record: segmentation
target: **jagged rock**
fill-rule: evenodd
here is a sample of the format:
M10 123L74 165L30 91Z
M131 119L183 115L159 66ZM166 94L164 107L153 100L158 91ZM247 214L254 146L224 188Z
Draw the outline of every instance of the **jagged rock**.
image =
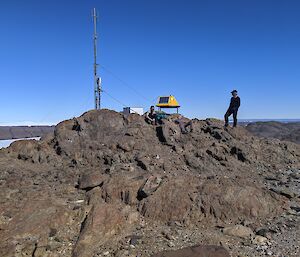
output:
M147 197L149 196L156 191L161 184L163 180L160 176L150 176L143 185L139 188L138 193L138 198L142 199Z
M113 238L115 240L121 238L120 234L125 233L139 220L139 214L128 206L126 207L119 205L118 206L102 202L102 203L95 203L81 224L81 229L79 237L72 254L73 257L85 257L94 256L95 251L104 244L108 242Z
M230 257L230 256L228 252L225 248L218 246L192 246L194 247L189 247L178 250L169 251L165 251L154 255L151 257Z
M188 192L192 189L191 184L191 182L183 178L179 179L174 180L169 180L164 182L163 186L159 187L151 196L144 199L140 201L139 206L139 210L142 215L149 218L154 220L167 221L172 221L183 220L183 218L187 216L191 207L191 201Z
M73 252L73 257L88 257L92 256L96 248L100 246L106 242L111 238L120 232L121 229L124 225L125 219L122 215L120 210L119 210L114 206L109 204L104 203L104 204L95 204L83 222L81 231L80 235Z
M222 179L218 180L207 180L200 189L201 193L199 199L202 203L202 207L203 213L207 215L210 214L217 218L225 221L229 219L232 221L237 220L242 217L251 219L259 217L266 217L271 213L275 214L281 211L284 206L284 202L282 200L282 206L277 205L279 199L278 199L267 191L237 180L233 182L227 179Z
M127 205L133 205L137 203L138 201L138 189L140 188L144 181L143 177L137 176L132 177L130 176L118 175L120 176L116 176L112 177L103 185L102 190L102 198L108 203L117 203L121 202Z
M85 173L79 178L78 187L81 189L89 189L94 188L94 187L103 185L104 181L108 179L108 176L105 174L103 174L98 171L94 172L85 174L87 173Z
M171 145L174 144L180 139L181 133L179 126L173 122L168 120L165 120L163 126L160 127L160 130L158 130L159 136L162 142L165 142Z
M285 188L271 188L271 190L290 199L295 197L297 196L295 192L289 189Z

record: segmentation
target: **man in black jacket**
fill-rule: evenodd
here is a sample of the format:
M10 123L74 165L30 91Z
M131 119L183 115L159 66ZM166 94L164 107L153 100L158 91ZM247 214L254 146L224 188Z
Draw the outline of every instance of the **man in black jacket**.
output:
M240 106L240 98L237 93L238 93L237 90L234 90L231 92L232 96L230 103L230 105L224 117L225 119L225 127L228 127L229 122L228 120L229 116L233 115L234 122L233 127L236 127L237 125L237 116L238 110Z
M151 106L149 111L145 113L145 121L150 124L155 125L156 125L157 117L157 115L155 111L155 107L153 106Z

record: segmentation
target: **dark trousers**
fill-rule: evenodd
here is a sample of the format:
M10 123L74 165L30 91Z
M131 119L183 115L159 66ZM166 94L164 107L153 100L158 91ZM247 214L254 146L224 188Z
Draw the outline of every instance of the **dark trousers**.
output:
M178 123L182 133L187 133L188 131L187 132L187 127L191 127L190 128L191 133L193 130L193 126L192 121L185 122L180 120L178 120L177 123Z
M237 119L238 109L228 109L224 117L225 119L225 126L228 126L229 120L229 115L230 117L233 113L233 118L234 122L233 126L236 127L237 125Z

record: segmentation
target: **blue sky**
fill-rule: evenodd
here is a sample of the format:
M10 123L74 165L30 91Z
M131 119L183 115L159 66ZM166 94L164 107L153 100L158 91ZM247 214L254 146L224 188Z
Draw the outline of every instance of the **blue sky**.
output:
M239 90L242 101L239 118L300 118L300 1L292 0L281 1L273 0L134 0L63 1L53 0L33 1L11 0L0 2L0 88L0 124L29 122L40 123L52 123L79 115L85 111L93 108L93 47L92 36L93 28L91 10L95 6L100 14L99 29L99 62L104 68L99 69L103 82L103 87L112 97L104 93L102 107L119 110L123 107L119 102L129 106L141 106L146 108L155 102L156 96L174 94L182 106L181 112L187 116L200 118L213 117L222 118L227 108L232 88Z

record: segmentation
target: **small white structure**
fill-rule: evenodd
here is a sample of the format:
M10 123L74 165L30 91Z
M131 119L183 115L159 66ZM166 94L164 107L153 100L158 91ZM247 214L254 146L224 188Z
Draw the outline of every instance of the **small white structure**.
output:
M124 115L128 115L134 113L141 115L145 114L144 113L144 112L143 108L139 107L124 107L123 109L123 113Z

